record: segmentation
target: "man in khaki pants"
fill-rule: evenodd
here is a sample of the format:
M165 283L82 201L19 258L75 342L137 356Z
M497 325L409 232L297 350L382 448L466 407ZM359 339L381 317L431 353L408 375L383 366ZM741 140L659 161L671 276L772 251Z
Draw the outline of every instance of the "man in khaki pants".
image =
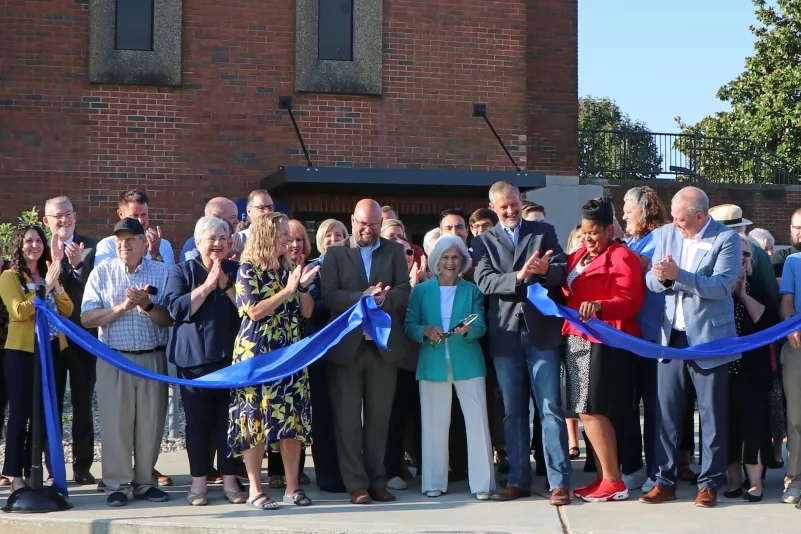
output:
M787 450L788 454L787 471L785 478L785 490L782 500L787 503L796 504L796 508L801 508L801 332L796 331L788 336L788 342L784 344L781 353L783 383L787 404ZM801 253L796 253L787 257L783 268L780 291L781 295L781 312L784 319L794 316L801 308Z
M166 374L165 349L168 337L167 329L172 323L168 311L161 303L169 269L162 263L146 259L147 243L145 230L138 220L124 217L115 227L113 236L117 257L96 267L87 281L81 308L81 321L85 328L99 328L98 338L127 359L155 373ZM98 359L96 389L99 409L102 446L102 474L109 506L125 506L129 495L154 502L168 501L170 496L154 485L153 474L160 447L167 406L167 384L135 377ZM136 462L132 466L132 452Z

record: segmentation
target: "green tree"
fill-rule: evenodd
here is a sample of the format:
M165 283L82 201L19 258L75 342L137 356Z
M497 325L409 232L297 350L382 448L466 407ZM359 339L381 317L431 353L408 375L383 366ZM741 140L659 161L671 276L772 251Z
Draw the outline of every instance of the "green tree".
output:
M683 133L694 134L697 139L683 141L682 150L686 153L687 144L691 142L703 147L707 143L701 137L720 137L744 139L746 142L728 143L734 150L714 150L714 143L698 152L697 172L711 181L729 181L775 183L787 182L796 167L801 166L801 59L801 2L793 0L774 0L770 6L765 0L754 0L759 27L749 27L755 38L755 54L745 59L745 69L738 77L719 89L716 96L731 105L731 111L716 113L693 125L684 124L680 117L676 119ZM717 142L721 149L725 143Z
M578 117L580 160L580 178L608 178L653 179L660 173L662 159L657 146L645 123L632 119L621 111L616 102L609 98L599 98L588 96L579 98L579 113Z

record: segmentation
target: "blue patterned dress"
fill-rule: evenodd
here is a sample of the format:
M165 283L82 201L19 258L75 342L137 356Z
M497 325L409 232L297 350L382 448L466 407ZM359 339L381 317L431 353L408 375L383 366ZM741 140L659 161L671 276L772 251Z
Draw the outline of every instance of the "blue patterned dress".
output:
M311 408L307 369L275 382L230 390L228 444L234 455L239 456L243 451L265 442L273 442L283 439L296 439L304 443L311 443ZM233 357L234 364L289 345L300 340L300 306L299 295L295 294L280 305L270 314L257 321L252 321L246 313L250 308L281 291L287 283L289 272L285 269L262 271L244 262L239 269L236 285L237 307L243 320L235 342Z

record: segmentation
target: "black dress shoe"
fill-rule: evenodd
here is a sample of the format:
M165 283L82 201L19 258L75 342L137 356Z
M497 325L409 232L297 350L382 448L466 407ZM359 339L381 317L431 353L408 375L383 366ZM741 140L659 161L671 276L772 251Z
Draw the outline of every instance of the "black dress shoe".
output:
M78 472L74 473L74 482L80 485L93 485L97 482L94 476L90 472L86 471L87 472Z
M749 491L747 491L743 496L743 500L750 502L759 502L761 501L763 496L762 494L758 495L759 496L753 494Z
M743 496L743 491L740 487L736 489L731 491L724 491L723 493L724 497L729 498L739 498Z

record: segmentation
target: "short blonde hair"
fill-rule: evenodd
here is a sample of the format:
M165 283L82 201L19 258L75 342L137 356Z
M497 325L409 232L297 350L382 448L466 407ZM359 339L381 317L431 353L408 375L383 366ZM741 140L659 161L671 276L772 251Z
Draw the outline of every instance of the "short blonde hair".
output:
M451 234L447 234L442 236L438 239L429 255L429 268L434 275L439 276L439 263L442 255L448 250L454 247L458 249L462 257L462 264L460 270L460 274L465 272L471 267L471 259L468 251L463 241L460 237Z
M285 214L278 212L260 214L252 221L250 234L246 242L242 257L242 263L249 263L258 269L276 271L281 267L291 270L292 264L288 254L284 255L281 250L282 228L283 221L289 219Z
M344 224L336 219L327 219L321 223L316 233L316 244L319 254L325 254L326 248L324 245L325 235L334 229L338 229L342 231L345 240L349 239L349 234Z
M303 249L302 253L304 258L306 258L310 255L311 251L311 246L310 239L308 235L307 231L302 222L298 220L294 219L289 220L290 233L295 232L300 234L302 238L303 242Z
M393 227L400 227L402 231L402 234L405 238L406 234L406 230L404 224L400 220L396 219L387 219L382 222L380 234L384 238L384 232Z

